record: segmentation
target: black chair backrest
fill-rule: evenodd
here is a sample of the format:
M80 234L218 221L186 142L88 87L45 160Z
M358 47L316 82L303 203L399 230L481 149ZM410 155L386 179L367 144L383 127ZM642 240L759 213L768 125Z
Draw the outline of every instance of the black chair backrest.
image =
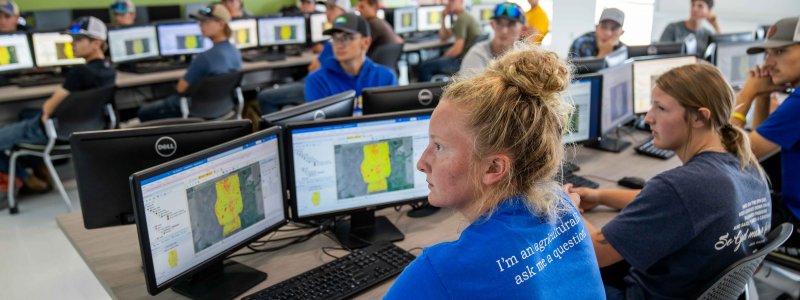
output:
M396 43L394 44L388 44L382 45L375 49L375 50L370 58L376 63L388 67L398 74L398 70L397 65L400 58L402 54L403 47L403 43Z
M783 223L768 234L766 245L754 253L736 262L727 268L718 276L705 288L701 290L697 299L737 299L743 293L748 282L766 256L781 245L789 238L793 231L793 225L790 223Z
M201 118L168 118L166 119L161 119L144 122L134 125L128 128L138 128L149 127L164 126L173 125L192 124L205 122L205 120Z
M220 117L232 111L237 103L234 93L241 80L242 72L234 72L215 76L205 77L192 84L186 94L190 100L189 111L189 116L207 119L212 119Z
M59 140L67 140L73 132L97 130L105 129L107 125L106 105L112 103L116 87L113 84L108 86L94 89L75 92L71 92L56 108L50 118L54 120L57 135Z

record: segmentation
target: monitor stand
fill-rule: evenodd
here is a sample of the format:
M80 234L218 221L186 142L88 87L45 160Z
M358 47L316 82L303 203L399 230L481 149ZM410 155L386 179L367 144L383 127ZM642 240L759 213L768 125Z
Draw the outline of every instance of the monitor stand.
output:
M626 141L622 141L619 134L619 127L616 130L616 138L612 138L607 133L598 139L593 141L585 142L584 145L586 147L604 151L619 153L629 147L631 143Z
M231 260L224 261L220 259L218 262L214 262L187 280L178 283L171 288L176 292L192 299L233 299L242 294L267 278L267 274L263 272Z
M437 213L441 208L433 206L428 202L426 201L421 204L412 204L412 209L406 215L412 218L420 218L429 216Z
M386 241L391 242L403 240L405 236L402 232L385 217L375 217L375 210L370 211L355 213L351 215L350 220L336 221L334 232L340 244L345 248L352 249L362 248L378 242Z
M634 122L634 127L635 129L645 131L650 132L651 130L650 126L644 121L645 117L645 115L641 115L637 117L637 118Z

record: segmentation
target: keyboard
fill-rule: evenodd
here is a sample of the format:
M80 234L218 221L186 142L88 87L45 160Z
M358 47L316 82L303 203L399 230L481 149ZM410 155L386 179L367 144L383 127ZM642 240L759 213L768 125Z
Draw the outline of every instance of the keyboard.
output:
M27 75L21 76L11 79L11 83L15 84L20 87L29 87L47 85L55 84L59 84L64 82L64 77L53 75L55 74L33 74L31 75Z
M350 298L359 293L400 273L410 262L414 260L415 256L391 243L382 243L354 250L350 254L257 292L241 298L245 300L266 299L345 299Z
M268 53L257 52L255 53L250 53L242 55L243 60L250 62L263 61L281 61L287 59L287 54L283 53L276 53L272 52Z
M580 167L577 165L567 161L563 161L563 165L562 165L564 172L574 172L580 170Z
M126 71L139 74L154 73L182 69L187 67L187 63L177 62L153 62L137 63L126 68L123 69Z
M655 146L652 138L640 145L635 148L635 151L640 154L657 158L664 159L668 159L674 156L675 154L673 151L661 149Z
M599 188L599 184L595 182L575 174L572 172L567 172L563 173L559 173L556 178L559 179L561 184L571 183L575 187Z

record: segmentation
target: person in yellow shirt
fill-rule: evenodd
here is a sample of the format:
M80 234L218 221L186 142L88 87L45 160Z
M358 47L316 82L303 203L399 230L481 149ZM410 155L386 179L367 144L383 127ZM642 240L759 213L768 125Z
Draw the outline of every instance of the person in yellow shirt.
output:
M549 32L549 19L547 15L539 4L538 6L539 0L528 0L531 6L530 10L526 12L527 25L523 31L522 36L527 37L533 35L533 40L536 44L541 43L544 38Z

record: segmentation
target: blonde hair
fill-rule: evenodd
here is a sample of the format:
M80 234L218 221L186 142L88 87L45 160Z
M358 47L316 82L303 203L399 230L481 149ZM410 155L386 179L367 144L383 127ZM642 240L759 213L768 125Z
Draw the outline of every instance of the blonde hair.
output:
M705 62L675 68L665 73L656 80L656 86L667 94L676 99L686 110L684 117L688 125L694 116L700 117L697 109L706 108L712 113L707 121L711 129L719 133L726 151L732 154L738 159L740 167L743 170L749 166L755 167L763 178L763 172L756 157L752 152L748 135L741 129L730 124L728 120L732 114L735 101L734 91L717 68ZM690 139L692 127L688 126Z
M445 89L442 99L464 109L468 114L468 126L474 137L474 153L471 159L472 171L476 169L482 158L492 154L501 153L508 155L511 161L510 169L507 178L496 185L485 187L478 178L470 178L478 188L479 203L476 207L476 217L486 212L491 213L502 200L519 194L533 213L552 221L560 209L560 187L553 179L564 155L561 139L572 107L562 102L560 93L566 89L571 80L571 68L553 52L524 42L516 42L513 48L491 62L485 71L469 76L457 76Z

